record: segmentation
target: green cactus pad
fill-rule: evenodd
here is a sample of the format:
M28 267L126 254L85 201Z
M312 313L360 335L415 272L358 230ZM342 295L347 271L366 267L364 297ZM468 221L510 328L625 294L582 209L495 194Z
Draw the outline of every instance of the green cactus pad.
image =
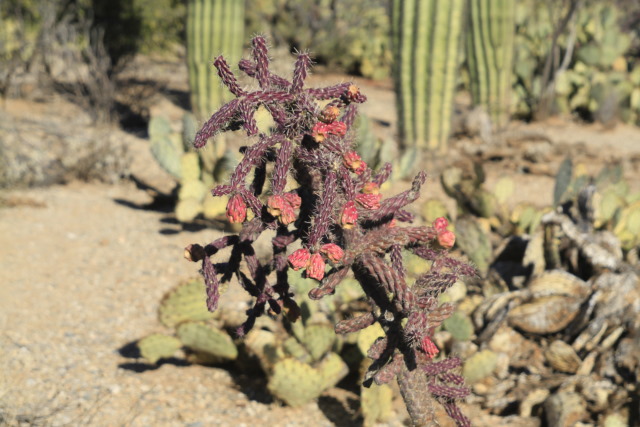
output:
M377 339L381 337L385 337L385 333L383 329L377 322L366 328L361 330L358 334L357 344L358 348L362 354L366 356L368 351L371 346Z
M370 387L361 387L361 407L365 425L369 426L378 423L383 423L389 420L392 415L393 391L389 385L385 384L379 385L372 383Z
M493 372L497 365L498 359L497 354L489 350L483 350L468 358L463 367L463 374L468 383L472 384L487 377Z
M403 253L403 257L404 267L407 271L409 277L415 278L429 271L431 264L431 262L424 259L410 252L405 250Z
M457 340L462 341L466 341L470 339L474 332L473 325L470 318L466 315L459 311L457 311L448 318L444 320L443 325L444 329L451 333L453 337Z
M288 358L278 362L274 366L273 373L269 379L268 388L274 396L283 401L290 406L295 407L303 405L317 398L323 391L324 382L321 373L309 365L292 358Z
M181 168L181 180L184 182L195 181L199 181L201 173L199 156L197 152L187 152L182 155L180 160Z
M208 191L204 198L203 205L203 213L205 218L209 219L213 219L223 217L226 213L226 209L228 202L229 198L226 196L212 196Z
M282 347L285 354L289 356L293 357L300 361L305 363L309 363L311 358L309 352L305 349L304 345L299 342L295 337L289 337L282 343Z
M172 329L179 324L186 321L203 321L213 318L214 314L208 311L205 300L206 293L204 284L201 279L186 282L181 284L166 295L162 301L159 308L159 319L162 324Z
M332 347L336 339L336 335L332 326L328 324L312 324L306 326L302 343L309 352L314 361L320 360L324 354L326 354Z
M203 206L201 200L193 198L186 198L178 201L175 212L176 218L179 222L190 222L194 220L197 216L203 212Z
M154 364L159 360L163 358L167 358L173 356L176 351L182 347L182 344L180 340L172 336L156 333L158 334L153 334L139 340L137 343L141 356L149 362L149 363Z
M189 113L184 113L182 120L182 140L185 151L192 148L196 133L198 129L198 125L193 114Z
M181 185L178 195L179 200L193 199L197 200L201 202L204 198L207 192L207 188L203 182L197 179L191 180L182 180Z
M322 378L322 389L324 390L333 387L345 377L349 372L349 367L337 353L332 352L326 355L324 359L320 363L317 368Z
M172 131L171 126L168 119L164 117L160 116L155 116L150 119L148 126L148 132L150 140L155 140L163 138L170 135Z
M211 326L202 323L192 322L187 322L179 325L177 329L177 336L185 346L196 351L210 354L221 358L233 360L237 358L238 353L237 349L230 336L225 332Z
M169 173L177 179L181 179L181 161L180 161L183 150L181 144L177 145L170 135L163 135L153 139L151 139L150 148L153 155L163 169Z
M456 243L483 274L487 272L492 254L492 249L489 237L478 222L473 217L465 216L458 219L456 223Z
M512 179L508 177L501 177L497 182L494 189L494 194L497 202L503 205L507 203L512 196L515 189L515 185Z
M347 304L365 297L365 294L361 286L357 280L353 278L345 278L336 289L335 297L343 304Z
M438 199L430 199L425 202L421 207L421 214L424 220L429 223L440 217L449 217L447 209L443 203Z

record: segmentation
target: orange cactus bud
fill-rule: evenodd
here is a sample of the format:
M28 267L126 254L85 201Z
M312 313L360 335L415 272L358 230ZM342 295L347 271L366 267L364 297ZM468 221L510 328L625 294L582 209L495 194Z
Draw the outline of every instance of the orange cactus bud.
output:
M315 253L310 256L309 264L306 271L307 277L315 279L319 281L324 277L325 269L325 263L322 257L319 253Z
M343 164L350 170L356 172L361 169L364 163L366 168L365 162L361 158L355 151L350 151L345 153L343 157Z
M341 217L341 222L344 228L348 229L354 227L357 222L358 216L356 206L354 201L348 201L345 205Z
M230 223L241 223L245 221L247 214L247 207L241 195L239 194L234 194L229 200L227 206L226 215Z
M437 238L439 244L444 248L448 249L454 246L456 237L454 233L453 232L448 230L444 230L444 231L438 233Z
M343 249L339 246L333 243L329 243L324 245L320 248L320 252L325 254L330 261L334 262L338 262L344 257L344 253Z
M295 251L288 257L288 261L292 268L296 271L302 268L306 268L309 262L311 255L309 251L304 248L302 248Z
M320 114L319 119L323 122L328 124L333 122L336 120L340 113L340 109L338 107L331 105L327 105L322 111Z
M378 194L380 189L378 184L374 182L369 182L364 185L364 186L361 191L366 194Z

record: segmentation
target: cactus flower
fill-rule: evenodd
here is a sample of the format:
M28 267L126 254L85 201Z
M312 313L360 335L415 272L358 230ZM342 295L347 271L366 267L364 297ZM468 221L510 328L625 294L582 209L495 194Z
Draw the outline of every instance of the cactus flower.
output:
M448 249L452 247L455 243L455 235L452 231L446 230L445 230L441 232L438 232L437 239L439 244L444 248Z
M321 281L324 276L325 270L325 263L322 257L319 253L315 253L310 256L309 264L306 271L307 277L315 279Z
M439 349L438 348L429 337L425 335L422 339L421 343L421 347L422 349L428 357L433 358L439 353Z
M226 215L230 223L241 223L245 221L247 214L247 207L241 195L239 194L235 194L228 200L227 206Z
M366 209L374 210L380 208L381 194L358 194L356 197L356 201Z
M344 136L346 133L347 128L345 123L339 121L335 121L333 122L327 125L327 126L329 134L333 135Z
M302 268L306 268L309 262L311 255L309 251L304 248L302 248L295 251L288 257L288 261L292 268L296 271Z
M324 123L320 122L319 122L314 125L314 126L312 130L312 134L313 138L316 142L321 143L325 140L329 133L328 130L328 125Z
M344 228L348 229L353 228L356 223L357 223L358 215L355 203L353 200L347 202L344 206L343 211L341 217L341 222Z
M320 248L320 252L325 254L330 261L334 262L338 262L344 257L344 253L343 249L339 246L333 243L329 243L324 245Z

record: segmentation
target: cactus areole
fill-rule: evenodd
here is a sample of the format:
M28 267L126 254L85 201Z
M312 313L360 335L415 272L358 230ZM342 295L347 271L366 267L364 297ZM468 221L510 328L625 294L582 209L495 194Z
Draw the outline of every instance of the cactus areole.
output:
M456 358L433 361L438 349L432 343L433 330L453 311L451 305L439 303L438 296L463 276L476 274L473 268L449 256L447 251L451 238L443 246L441 224L420 226L400 226L413 221L413 215L404 208L419 197L419 192L426 179L425 172L418 173L409 189L391 197L383 197L377 190L391 175L391 164L386 164L375 172L352 156L355 143L352 129L358 105L367 99L351 82L322 88L307 88L303 86L312 60L307 53L300 53L295 63L292 82L270 72L265 38L257 37L252 40L252 60L240 60L239 69L256 80L259 88L251 92L240 87L223 57L217 57L214 63L224 84L236 98L220 108L197 133L194 145L200 148L221 131L244 129L252 144L243 149L243 157L228 182L212 189L213 196L230 196L229 219L235 222L242 219L242 228L238 235L227 235L203 246L194 243L185 249L185 258L201 264L207 290L207 304L211 311L217 307L220 283L235 278L254 299L246 321L236 332L243 337L254 325L256 318L268 312L285 315L293 322L301 313L287 280L287 269L293 268L318 281L318 286L310 291L309 298L316 299L332 294L350 272L361 285L371 304L371 313L338 322L337 333L356 332L378 321L386 335L374 343L367 355L374 360L365 377L365 385L387 383L396 377L414 424L426 425L435 420L433 402L439 402L459 426L471 425L456 405L456 400L468 394L461 376L453 372L462 363ZM414 283L407 283L403 263L405 250L431 262L431 269L417 278ZM266 230L274 230L271 256L266 262L259 259L253 244ZM259 133L254 114L261 105L273 116L275 125L269 134ZM218 251L231 246L230 257L221 260ZM239 206L246 206L255 216L251 219L243 215ZM266 178L272 181L268 193L263 189Z

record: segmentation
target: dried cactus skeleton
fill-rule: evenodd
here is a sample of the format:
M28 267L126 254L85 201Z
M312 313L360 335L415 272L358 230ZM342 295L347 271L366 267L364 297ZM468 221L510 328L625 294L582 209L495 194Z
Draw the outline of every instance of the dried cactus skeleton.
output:
M230 221L243 223L239 235L224 236L204 246L193 244L186 247L185 258L201 263L207 289L207 305L212 312L218 305L220 284L236 276L241 285L255 300L246 321L236 332L242 337L250 330L258 317L269 311L295 320L301 314L287 280L289 268L305 270L306 277L318 280L318 286L308 293L311 300L332 294L351 270L374 308L369 313L339 322L335 327L336 333L356 332L376 322L382 326L385 336L374 342L367 354L373 361L365 376L365 385L387 383L396 377L413 422L417 425L428 425L434 421L433 401L439 401L459 426L471 425L454 402L468 394L461 375L450 371L460 366L459 359L432 360L438 350L431 340L434 330L452 311L448 305L440 306L437 297L462 276L475 274L473 268L448 256L447 251L454 241L441 220L429 226L398 227L395 222L411 222L414 216L403 208L417 199L427 176L423 171L415 178L410 189L384 200L378 189L391 175L391 165L387 164L375 173L355 154L352 128L359 104L367 99L356 86L346 83L319 89L303 87L312 60L306 52L298 55L291 82L270 72L266 40L259 36L252 40L252 60L240 60L239 68L258 82L260 89L250 92L240 87L223 57L213 61L224 84L237 97L215 113L196 135L194 146L201 147L218 132L244 129L249 137L257 137L257 142L244 150L242 159L226 184L211 190L214 196L231 196L227 211ZM406 281L403 265L403 249L431 262L430 270L418 277L411 287ZM253 244L265 230L275 230L271 257L266 263L259 260ZM273 117L275 125L270 134L260 134L253 115L259 106L266 108ZM228 262L213 263L210 258L226 247L232 247ZM269 194L263 193L271 169ZM253 219L247 220L248 209L254 213ZM302 248L293 251L299 240ZM328 101L322 110L318 103ZM247 179L253 168L253 180Z

